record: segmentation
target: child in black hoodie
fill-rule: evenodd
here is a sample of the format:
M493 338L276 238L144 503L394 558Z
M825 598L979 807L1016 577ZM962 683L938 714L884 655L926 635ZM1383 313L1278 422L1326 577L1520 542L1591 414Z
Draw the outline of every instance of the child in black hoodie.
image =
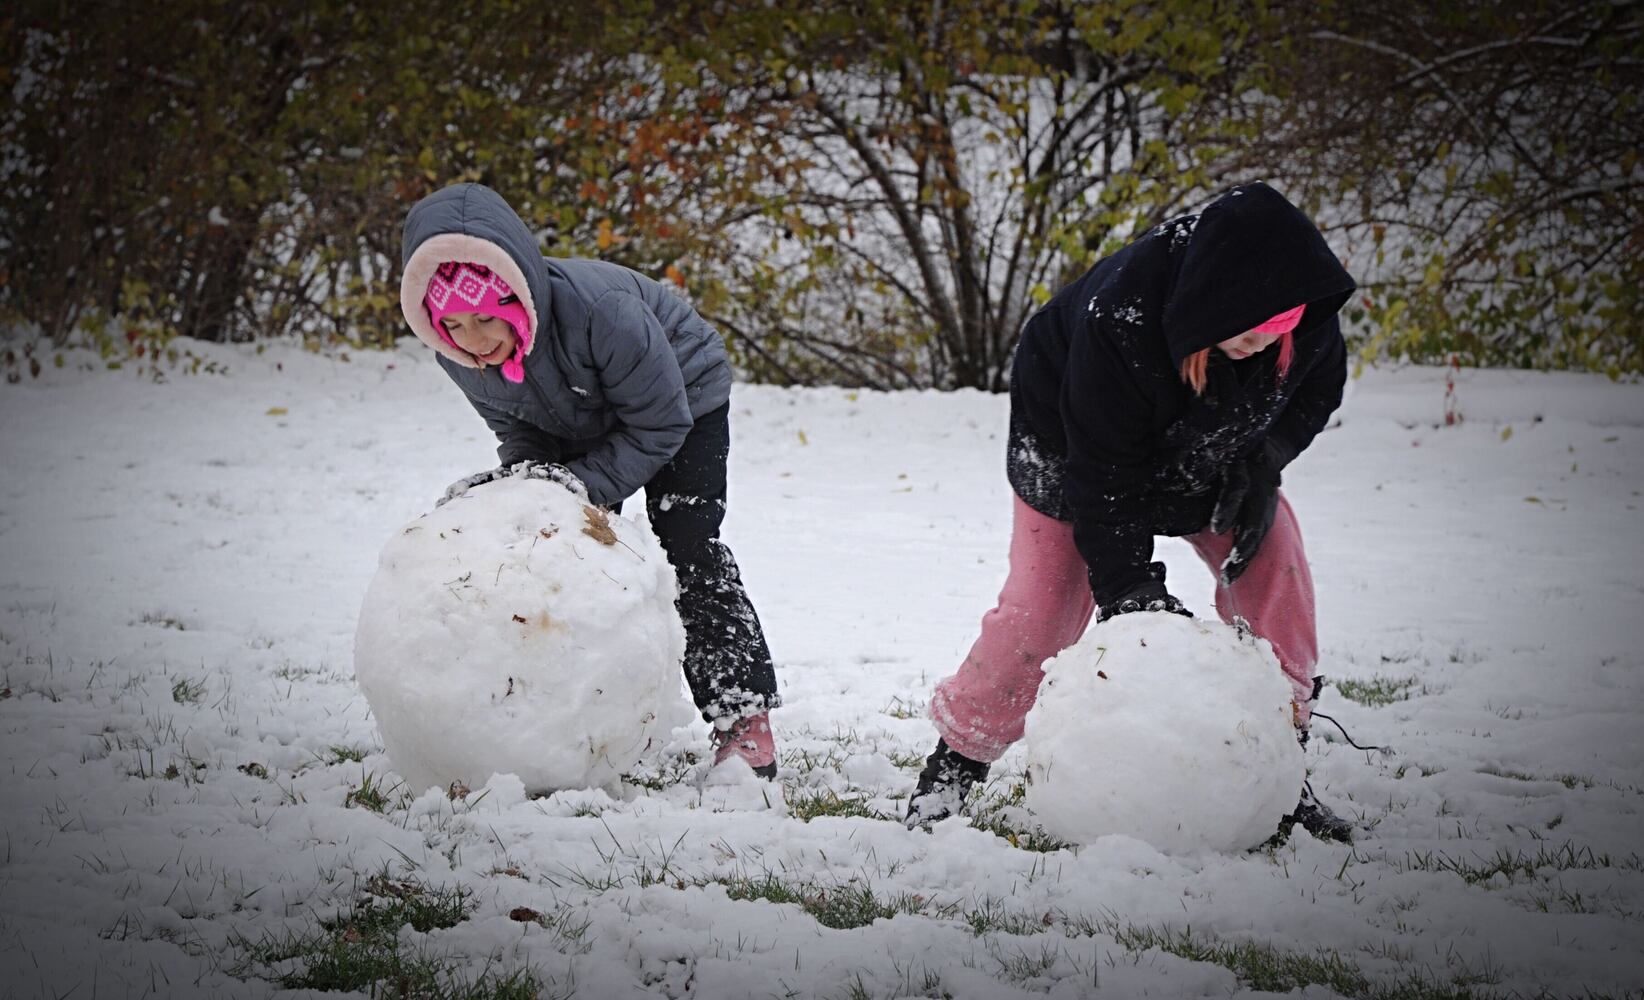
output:
M1296 519L1279 488L1281 470L1308 446L1341 402L1347 357L1336 314L1356 286L1307 216L1267 185L1258 183L1230 190L1200 213L1168 221L1091 268L1030 318L1022 331L1013 366L1007 469L1015 500L1009 573L997 606L983 617L981 635L956 673L938 684L930 710L941 737L909 804L908 825L927 825L958 810L967 791L1021 733L1048 659L1077 640L1090 620L1138 610L1187 611L1165 586L1164 563L1151 561L1154 535L1185 536L1218 575L1216 607L1224 622L1240 617L1271 643L1293 687L1296 725L1305 742L1317 649L1312 583ZM1297 811L1288 818L1320 836L1349 840L1352 829L1302 788Z

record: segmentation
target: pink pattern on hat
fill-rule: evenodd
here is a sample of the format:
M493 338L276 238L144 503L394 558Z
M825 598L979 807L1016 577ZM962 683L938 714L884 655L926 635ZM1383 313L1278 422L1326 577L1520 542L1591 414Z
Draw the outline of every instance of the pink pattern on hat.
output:
M453 312L473 312L506 320L514 329L519 341L512 356L501 365L502 374L509 382L520 383L524 379L523 358L529 348L532 335L528 314L519 298L502 278L486 266L469 262L447 261L440 264L430 279L423 301L436 331L446 343L460 351L461 347L454 342L441 321L442 317Z
M1253 328L1249 332L1265 334L1283 334L1293 331L1299 323L1305 309L1305 303L1277 314Z

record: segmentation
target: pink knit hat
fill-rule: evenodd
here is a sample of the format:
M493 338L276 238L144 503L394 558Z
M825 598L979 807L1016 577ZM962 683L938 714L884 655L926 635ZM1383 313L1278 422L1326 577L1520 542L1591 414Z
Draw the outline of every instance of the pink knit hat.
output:
M1252 329L1248 332L1267 334L1283 334L1293 331L1299 324L1305 309L1305 303L1275 315Z
M502 319L510 323L519 338L514 354L501 365L502 375L511 383L523 382L523 357L530 347L532 335L528 315L519 298L502 278L489 268L476 263L448 261L440 264L430 279L423 301L435 329L443 340L458 350L462 350L451 338L440 319L449 313L470 311Z

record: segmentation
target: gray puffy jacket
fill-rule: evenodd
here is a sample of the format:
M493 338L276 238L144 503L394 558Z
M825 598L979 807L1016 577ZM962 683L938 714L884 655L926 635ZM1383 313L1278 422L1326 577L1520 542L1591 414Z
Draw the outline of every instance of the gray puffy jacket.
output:
M677 451L696 418L723 405L729 398L731 375L722 338L680 295L634 271L608 262L543 257L530 230L501 196L484 185L459 183L419 200L406 216L402 246L401 311L417 336L441 355L439 362L499 438L498 459L505 465L527 459L563 461L585 484L594 503L611 503L636 493ZM523 383L514 384L452 345L436 331L422 300L434 270L444 261L465 261L489 266L518 293L536 332L525 346Z

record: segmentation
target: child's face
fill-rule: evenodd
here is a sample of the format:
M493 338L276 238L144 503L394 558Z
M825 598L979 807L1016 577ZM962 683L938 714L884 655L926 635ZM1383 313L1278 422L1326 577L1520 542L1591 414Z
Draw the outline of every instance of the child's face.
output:
M519 339L512 325L506 320L475 312L451 312L441 317L441 322L454 343L486 366L500 365L513 355Z
M1241 335L1221 341L1216 346L1226 355L1236 361L1262 352L1279 339L1282 334L1274 333L1258 333L1251 330Z

